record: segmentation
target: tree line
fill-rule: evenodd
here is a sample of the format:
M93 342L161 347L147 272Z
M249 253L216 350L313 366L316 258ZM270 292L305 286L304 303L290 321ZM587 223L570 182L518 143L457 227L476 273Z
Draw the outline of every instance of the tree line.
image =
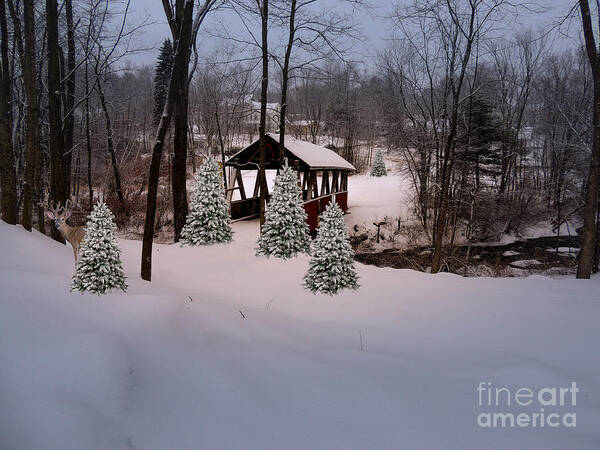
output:
M260 183L264 184L264 140L269 117L268 104L276 103L281 146L287 134L330 146L360 169L371 165L373 147L386 146L399 154L414 191L413 212L433 247L432 272L440 271L460 233L469 242L518 231L537 215L550 219L557 233L575 218L583 219L583 240L578 277L586 278L599 267L598 211L600 74L597 39L592 25L596 13L585 0L580 0L570 14L581 22L582 48L554 50L547 33L528 30L506 33L508 18L521 12L520 6L503 0L440 1L429 0L397 5L390 20L390 43L368 65L353 60L352 42L361 37L354 16L320 1L221 0L161 2L169 31L155 66L134 67L126 61L135 50L134 37L145 24L131 20L129 0L1 0L0 5L0 179L2 220L31 230L33 223L59 241L63 239L53 227L46 231L40 202L47 190L51 201L64 204L71 197L87 212L101 192L121 224L143 235L142 277L150 280L152 245L156 232L167 228L178 241L188 210L186 179L196 169L198 153L210 153L222 160L256 135L261 143ZM207 16L227 10L242 26L240 32L214 26L198 37ZM248 104L250 98L260 105L258 125L247 120L255 111ZM206 38L219 45L217 52L202 51ZM261 218L267 198L261 197Z

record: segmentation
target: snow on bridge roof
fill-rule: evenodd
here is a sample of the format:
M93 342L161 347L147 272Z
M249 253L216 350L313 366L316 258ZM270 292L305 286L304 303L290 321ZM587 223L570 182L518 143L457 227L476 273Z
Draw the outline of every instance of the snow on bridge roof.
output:
M355 167L334 151L318 145L313 144L309 142L296 139L286 135L285 142L285 150L302 162L312 170L335 169L353 171ZM258 147L258 140L249 146L233 155L226 163L226 165L247 165L249 160L255 159L255 151ZM279 138L278 134L272 133L266 133L267 149L267 154L270 155L269 148L275 149L279 142ZM278 161L278 156L274 154L270 156ZM267 161L267 168L273 168ZM252 161L255 165L258 161Z
M286 136L285 141L285 146L290 152L303 161L313 169L336 169L355 170L355 167L334 151L318 145L309 142L296 139L292 137ZM273 133L268 133L269 136L279 143L279 136Z

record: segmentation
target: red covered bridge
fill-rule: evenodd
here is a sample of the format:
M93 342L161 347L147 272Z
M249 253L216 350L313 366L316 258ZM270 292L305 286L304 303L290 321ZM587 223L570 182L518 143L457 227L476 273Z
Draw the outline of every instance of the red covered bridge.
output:
M297 171L308 222L311 232L315 230L318 224L318 217L330 201L335 200L344 212L347 208L348 190L348 174L355 170L354 166L332 150L308 142L286 137L285 144L285 157L291 167ZM260 188L258 175L256 179L252 196L247 196L241 172L243 170L258 170L259 158L259 142L258 140L237 153L225 162L225 166L231 168L228 179L227 199L231 207L231 219L237 219L255 217L259 214L259 206ZM278 135L267 134L265 146L266 154L266 170L277 170L281 168ZM239 199L233 200L234 191L239 191Z

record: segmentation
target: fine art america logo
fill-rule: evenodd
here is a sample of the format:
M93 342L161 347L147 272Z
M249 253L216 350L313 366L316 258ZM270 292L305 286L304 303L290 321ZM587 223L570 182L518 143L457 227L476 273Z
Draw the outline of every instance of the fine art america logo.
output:
M477 425L484 428L535 427L576 427L576 414L574 410L579 389L574 381L569 387L546 387L539 389L531 389L527 387L520 387L515 389L493 386L491 382L482 382L476 387L479 408L483 411L477 415ZM511 411L518 410L518 412L508 412L509 407Z

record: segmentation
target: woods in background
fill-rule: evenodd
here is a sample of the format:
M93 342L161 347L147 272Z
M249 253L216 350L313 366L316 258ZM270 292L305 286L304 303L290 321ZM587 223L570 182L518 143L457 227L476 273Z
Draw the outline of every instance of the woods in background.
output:
M221 161L267 131L279 132L282 146L286 135L329 146L362 171L373 163L373 148L384 147L399 155L414 194L412 211L433 249L431 271L440 271L459 236L469 242L499 239L503 233L516 232L537 218L551 221L554 233L577 231L564 229L574 220L583 221L583 240L578 277L585 278L598 269L598 195L600 171L600 57L592 23L597 22L597 11L581 0L571 17L582 22L581 47L554 50L546 32L511 29L506 19L520 14L519 7L502 0L404 2L396 7L389 27L392 38L369 66L356 61L353 45L361 35L354 16L320 1L269 2L260 0L162 2L171 36L165 36L155 66L131 66L128 58L136 49L134 38L143 25L130 19L130 0L1 0L0 7L0 208L4 222L36 228L62 242L56 227L46 229L40 204L46 190L54 203L72 199L78 207L71 220L82 221L100 194L108 202L119 228L143 239L142 278L151 279L151 245L156 235L178 241L189 209L186 184L204 157L210 155ZM215 26L199 40L198 33L207 16L220 10L231 12L243 24L237 32Z

